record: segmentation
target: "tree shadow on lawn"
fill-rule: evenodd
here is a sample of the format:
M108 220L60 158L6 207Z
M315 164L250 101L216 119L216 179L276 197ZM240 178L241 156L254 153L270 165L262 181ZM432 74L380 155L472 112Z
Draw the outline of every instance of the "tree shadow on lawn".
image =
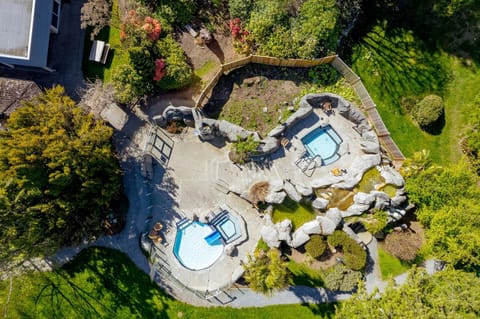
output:
M442 94L449 77L447 72L439 60L438 54L428 51L424 44L414 36L412 32L400 29L385 32L380 26L377 26L363 38L354 58L355 60L362 59L367 60L354 64L361 65L356 68L363 67L359 75L365 77L367 82L373 81L380 90L378 94L390 101L399 100L402 96L423 94L424 92Z
M132 315L147 318L168 318L167 311L168 307L167 302L169 298L152 282L149 277L136 267L126 255L113 249L92 247L84 250L71 262L63 266L65 281L69 284L68 288L72 290L75 297L84 296L80 299L72 299L71 307L80 313L88 314L84 318L94 317L88 315L94 309L98 309L100 313L104 312L115 315L119 309L124 314L127 307ZM85 282L94 284L94 289L81 289ZM90 306L82 302L82 300L89 300Z
M439 118L438 119L438 120L431 124L427 126L422 128L424 131L432 135L439 135L443 132L442 131L446 124L445 116L445 112L443 112Z

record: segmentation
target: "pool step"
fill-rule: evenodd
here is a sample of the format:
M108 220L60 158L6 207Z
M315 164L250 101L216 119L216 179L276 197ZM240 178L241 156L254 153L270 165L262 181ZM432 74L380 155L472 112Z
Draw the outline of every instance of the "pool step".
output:
M219 223L220 219L222 219L229 213L225 210L223 210L210 221L210 224L215 225Z
M190 220L186 218L183 218L183 219L179 221L176 225L178 230L181 230L185 228L190 222Z
M227 220L229 220L229 217L224 215L222 217L216 220L214 220L216 221L212 223L213 226L217 226L217 225L221 224Z

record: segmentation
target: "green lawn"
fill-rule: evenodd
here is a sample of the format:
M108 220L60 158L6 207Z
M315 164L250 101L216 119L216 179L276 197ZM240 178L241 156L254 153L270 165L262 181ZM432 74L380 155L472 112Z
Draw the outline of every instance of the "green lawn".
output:
M412 32L401 29L393 29L386 32L381 25L377 25L362 40L354 49L353 60L353 68L362 79L366 87L374 100L385 123L395 141L407 157L412 155L416 151L423 149L429 149L432 160L441 164L458 161L461 157L461 152L459 148L460 133L459 129L464 127L471 101L476 94L480 85L479 69L474 64L467 66L460 59L438 51L434 52L428 50L421 40L415 37ZM445 125L432 134L422 131L409 117L401 107L401 97L414 95L421 96L428 93L435 93L441 95L445 102Z
M151 282L149 276L138 269L124 254L114 250L103 248L90 248L83 251L71 262L56 272L30 274L14 278L12 291L8 305L5 318L168 318L210 318L274 318L282 316L286 318L330 318L334 312L334 304L320 305L283 305L260 308L235 309L218 307L214 308L193 307L173 299ZM0 281L0 303L3 315L10 285L9 280Z
M391 255L383 250L384 249L378 248L379 257L379 261L381 270L382 278L385 280L389 278L390 276L393 277L397 276L408 271L410 267L408 264L403 262L399 259Z
M288 198L281 204L274 206L272 217L274 223L280 222L286 219L290 219L292 222L293 230L299 227L305 223L314 219L316 215L312 207L304 203L298 203Z
M88 61L90 50L93 43L90 39L90 33L88 29L85 36L83 60L83 72L85 77L92 80L97 78L106 83L111 82L112 76L112 71L119 65L128 64L128 54L123 49L120 39L120 33L121 17L118 8L118 0L114 0L112 6L112 20L110 26L106 27L96 36L95 40L102 40L109 43L111 47L107 61L105 65L96 62Z

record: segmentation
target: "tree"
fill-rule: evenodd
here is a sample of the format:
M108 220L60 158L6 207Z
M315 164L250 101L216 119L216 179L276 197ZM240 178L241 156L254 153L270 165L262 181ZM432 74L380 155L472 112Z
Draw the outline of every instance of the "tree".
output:
M424 271L415 268L409 273L406 283L395 288L392 280L379 299L375 293L367 294L364 285L361 284L358 293L354 294L351 299L341 303L336 309L336 318L354 318L359 319L366 318L396 318L415 319L458 318L467 319L480 317L480 304L477 299L480 294L480 279L473 274L455 270L445 270L430 276Z
M470 200L462 199L456 206L446 206L433 212L425 209L419 214L419 219L423 220L428 213L429 227L426 233L427 241L427 250L432 252L436 257L452 265L456 268L471 271L480 272L480 206L477 200Z
M111 16L111 0L89 0L88 2L84 3L81 9L81 28L84 29L88 27L93 27L92 31L90 35L92 41L98 33L106 26L110 24Z
M7 122L7 130L0 133L0 260L28 257L49 253L61 246L78 243L100 231L102 221L109 212L110 204L119 197L121 186L121 175L118 162L111 145L113 130L84 112L69 97L65 96L63 88L58 86L47 91L32 102L26 102L23 107L13 112Z
M286 288L291 282L291 278L287 268L288 263L281 258L280 252L276 249L271 249L266 252L262 250L255 251L254 255L247 255L248 262L243 265L245 272L244 276L249 285L252 290L262 293L266 295L271 295L274 291Z
M323 236L314 234L310 236L310 240L305 244L305 249L308 254L313 258L318 258L322 256L325 252L327 247L326 243L324 240Z
M346 233L340 230L336 230L333 234L327 237L327 240L330 245L336 248L340 248L343 250L345 266L353 270L361 270L365 267L367 254L365 250L354 240L347 235Z

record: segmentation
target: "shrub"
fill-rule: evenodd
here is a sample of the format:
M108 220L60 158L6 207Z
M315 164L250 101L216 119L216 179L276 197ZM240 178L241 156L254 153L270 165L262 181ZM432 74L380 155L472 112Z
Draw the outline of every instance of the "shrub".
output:
M464 132L464 138L462 142L462 151L466 154L469 161L476 174L480 176L480 93L475 98L472 104L470 118L468 124Z
M115 89L115 98L121 103L130 104L134 102L138 98L150 93L152 91L153 87L150 82L145 82L143 79L131 65L122 65L113 71L112 77L113 85Z
M361 246L342 231L336 230L332 235L327 237L327 240L330 245L336 248L341 247L343 251L344 255L344 261L346 266L351 269L356 270L361 270L365 267L367 254L365 250Z
M345 267L341 265L336 265L330 270L324 278L325 287L330 290L345 291L352 291L357 287L358 283L362 278L362 274L358 271L354 271Z
M183 25L187 24L191 21L195 14L197 9L197 5L195 0L166 0L162 1L155 1L160 4L156 6L156 13L160 16L164 18L166 22L172 25L176 24ZM152 2L154 1L148 0L141 0L144 1Z
M232 150L235 155L234 154L234 159L231 160L233 161L242 164L249 158L249 156L256 152L257 148L258 148L259 142L254 140L252 135L249 135L246 140L240 140L232 144Z
M415 110L413 114L416 122L422 127L427 127L436 122L444 112L444 107L443 100L440 96L434 95L429 95L424 98L416 105Z
M242 20L247 20L250 16L251 10L253 5L253 1L251 0L229 0L228 3L230 16L233 20L233 18L238 18Z
M388 220L388 213L384 211L375 211L374 214L369 216L370 218L365 219L361 221L367 231L373 234L376 234L383 230L387 224Z
M329 64L321 64L310 69L308 73L308 74L310 78L314 84L327 85L331 85L336 83L338 79L338 73L334 67L333 67Z
M323 238L323 236L317 235L312 235L309 240L305 245L305 249L308 254L313 258L318 258L324 254L327 246Z
M92 31L90 35L92 41L105 26L109 25L111 18L111 0L89 0L88 2L84 3L81 9L81 14L80 18L81 22L81 28L84 29L88 27L93 27Z
M163 58L165 62L165 68L164 70L165 74L162 79L155 83L162 89L178 89L190 84L193 76L193 72L191 67L187 62L184 52L180 45L175 41L171 35L169 35L157 41L154 50L157 56L159 56Z

